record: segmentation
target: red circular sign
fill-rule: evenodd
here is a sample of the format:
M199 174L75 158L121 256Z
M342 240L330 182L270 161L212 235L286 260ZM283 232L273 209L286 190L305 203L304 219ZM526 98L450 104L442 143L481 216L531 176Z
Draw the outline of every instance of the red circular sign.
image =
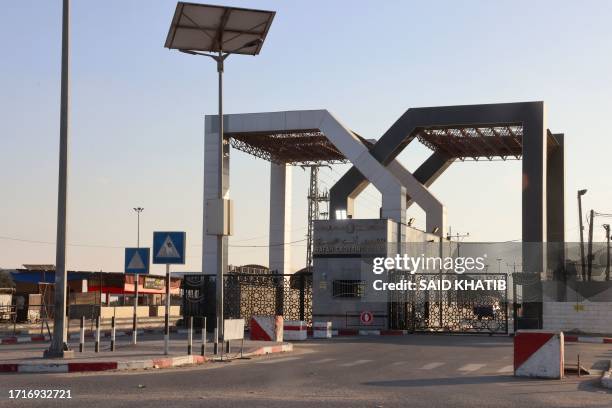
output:
M360 315L360 319L361 323L365 325L369 325L372 324L374 316L373 316L372 312L367 311L363 311Z

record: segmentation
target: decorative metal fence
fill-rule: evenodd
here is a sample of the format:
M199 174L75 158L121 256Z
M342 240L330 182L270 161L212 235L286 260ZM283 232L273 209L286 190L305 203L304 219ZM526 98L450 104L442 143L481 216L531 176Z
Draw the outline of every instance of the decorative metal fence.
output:
M230 273L224 276L224 318L244 318L247 325L253 315L281 315L288 320L305 320L310 326L312 322L312 273L300 273L292 275ZM196 324L201 325L201 317L206 317L208 327L213 328L215 320L216 277L212 275L193 274L184 276L182 285L183 295L183 317L193 316Z
M398 283L403 278L416 284L416 290L398 291L391 293L389 301L390 328L422 332L483 333L508 333L508 296L507 275L490 273L458 275L454 273L421 273L412 275L395 274L392 279ZM505 282L495 287L475 290L468 284L455 285L457 281L469 282L488 281ZM432 281L435 286L438 281L449 281L451 285L450 289L422 289L422 285L428 288Z

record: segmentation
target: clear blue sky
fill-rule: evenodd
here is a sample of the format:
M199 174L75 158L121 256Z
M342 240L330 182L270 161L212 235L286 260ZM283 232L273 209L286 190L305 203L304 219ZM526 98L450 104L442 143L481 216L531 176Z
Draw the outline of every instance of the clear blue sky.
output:
M261 55L231 57L226 67L225 110L230 113L315 108L328 108L352 129L369 138L378 138L406 108L420 106L543 100L547 103L549 129L566 134L566 220L568 240L577 240L576 189L589 188L584 207L612 213L610 120L612 116L612 1L431 1L235 1L220 3L278 11ZM150 244L153 229L187 230L189 259L183 270L200 270L202 217L203 115L216 112L216 72L212 62L162 48L176 1L72 1L72 97L69 243L102 247L69 246L68 268L87 270L123 270L123 247L136 244L136 219L131 207L144 206L141 228L143 245ZM55 240L61 22L61 0L19 1L1 3L0 114L0 236L49 243ZM520 238L520 162L455 163L431 188L447 206L450 224L455 232L470 232L473 240L505 241ZM232 154L231 183L237 218L234 245L267 245L269 164L238 152ZM55 263L54 245L0 239L0 267L16 267L24 263ZM305 232L307 179L302 169L295 169L293 240L303 239ZM231 248L230 263L267 263L267 250L260 248ZM380 195L370 187L358 202L357 216L374 216ZM414 143L400 157L409 170L417 167L430 152ZM347 168L339 165L321 176L328 188ZM306 248L302 244L294 246L294 266L302 267ZM596 222L596 239L603 239L602 221ZM422 226L422 213L410 210L419 220Z

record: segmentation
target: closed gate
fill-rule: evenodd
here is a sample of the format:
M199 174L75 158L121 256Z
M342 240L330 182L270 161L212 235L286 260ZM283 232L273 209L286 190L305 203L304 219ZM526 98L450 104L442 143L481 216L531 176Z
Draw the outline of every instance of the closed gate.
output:
M391 276L391 281L399 282L403 279L416 283L415 290L397 291L390 293L389 309L390 325L392 329L400 329L415 332L483 333L492 334L501 333L508 334L508 304L507 275L490 273L480 274L458 275L454 273L421 273L412 275L397 273ZM485 282L489 281L504 282L503 286L496 284L494 288L484 289L474 289L478 280ZM451 286L449 289L431 288L431 281L435 285L440 281L449 281Z
M224 318L243 318L247 325L252 316L260 315L268 316L281 315L288 320L305 320L309 326L312 322L312 273L298 273L291 275L229 273L224 276ZM212 329L216 320L215 305L216 293L215 289L216 277L211 275L192 274L184 276L182 287L183 291L183 317L193 316L196 324L201 325L201 317L207 317L207 326Z

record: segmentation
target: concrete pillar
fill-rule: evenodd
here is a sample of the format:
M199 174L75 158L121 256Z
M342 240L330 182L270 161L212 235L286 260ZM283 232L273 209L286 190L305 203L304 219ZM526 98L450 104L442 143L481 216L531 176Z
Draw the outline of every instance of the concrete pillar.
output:
M540 273L546 270L546 262L541 244L546 242L547 236L547 135L545 107L543 102L539 102L530 112L528 117L523 124L523 135L522 188L522 240L525 244L523 252L523 268L524 272Z
M549 134L549 139L550 145L548 149L547 168L547 188L546 192L547 200L547 257L548 267L552 272L553 279L557 282L556 287L558 290L556 295L558 301L565 301L566 288L564 284L566 280L565 269L565 221L564 214L565 210L564 201L565 195L564 138L564 134Z
M533 105L523 122L522 150L523 154L522 169L522 236L523 246L522 251L523 273L532 273L541 278L542 273L547 271L547 262L545 250L547 235L547 131L545 107L543 101ZM530 287L524 287L523 297L530 300L523 303L523 316L538 321L538 328L542 328L542 294L541 285L534 285Z
M552 146L548 149L547 167L547 187L546 191L547 207L547 242L565 242L565 220L564 216L565 208L564 204L565 186L565 171L564 162L565 158L564 145L564 134L555 134L551 136L558 145Z
M218 117L215 115L206 115L205 120L204 157L204 189L203 212L203 235L202 258L202 270L204 274L211 275L217 275L217 251L218 239L216 235L208 235L206 231L206 202L211 199L218 199L218 149L219 136L218 127ZM224 144L224 165L223 184L224 198L229 198L229 145L226 140ZM227 270L228 260L228 236L222 238L224 243L223 262L224 269ZM228 122L226 116L224 121Z
M270 212L269 235L269 265L270 271L275 271L279 274L289 274L294 272L291 266L291 246L287 244L291 241L291 213L292 167L287 165L271 163L270 182Z

